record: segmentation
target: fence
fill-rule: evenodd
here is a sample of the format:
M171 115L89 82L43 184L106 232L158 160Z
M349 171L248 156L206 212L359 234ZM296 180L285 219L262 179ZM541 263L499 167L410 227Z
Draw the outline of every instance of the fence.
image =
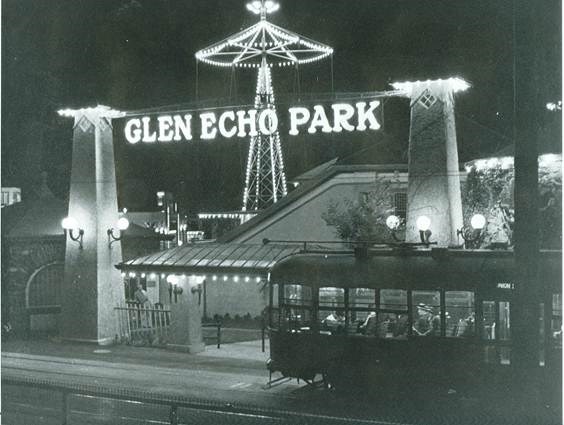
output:
M145 306L138 303L130 302L115 307L118 319L119 341L132 344L153 345L163 345L167 343L171 319L170 316L170 309L159 303L152 306Z

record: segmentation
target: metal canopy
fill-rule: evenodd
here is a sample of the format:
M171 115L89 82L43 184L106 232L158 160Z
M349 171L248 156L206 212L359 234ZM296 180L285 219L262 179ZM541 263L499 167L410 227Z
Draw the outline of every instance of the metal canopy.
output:
M261 271L265 272L269 270L279 261L293 254L299 253L304 244L233 244L203 243L183 246L159 252L120 263L115 267L124 271L162 271L184 273L201 273L220 269L224 271L231 270Z

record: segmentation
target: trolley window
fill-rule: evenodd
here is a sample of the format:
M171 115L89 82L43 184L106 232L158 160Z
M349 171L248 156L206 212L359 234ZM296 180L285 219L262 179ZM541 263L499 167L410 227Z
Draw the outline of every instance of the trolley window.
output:
M496 325L495 314L495 301L484 301L482 304L482 338L484 339L491 340L495 339L495 329Z
M279 288L278 284L272 284L272 290L271 288L272 294L272 307L277 308L279 307Z
M380 290L380 309L384 310L403 311L407 311L408 307L407 298L407 290L385 289Z
M505 365L509 365L511 361L511 348L508 343L511 337L510 330L510 301L489 301L482 301L482 330L481 328L482 339L492 341L484 346L485 363L497 363Z
M345 313L345 291L343 288L329 287L321 287L318 294L319 298L318 305L318 320L321 325L320 330L335 333L344 333L346 324Z
M327 287L323 287L319 289L319 308L330 309L335 309L339 308L344 309L345 303L344 288Z
M552 295L552 310L551 327L552 341L553 347L558 348L562 348L562 294L558 293Z
M510 303L507 301L483 301L482 306L483 317L482 326L482 339L499 340L510 340Z
M271 284L271 307L268 311L271 316L268 318L270 326L275 327L279 327L278 320L280 314L279 307L279 288L278 284Z
M439 291L412 291L412 300L413 322L412 327L413 335L420 336L440 336L441 325L440 312L440 295Z
M352 309L373 310L375 307L376 293L376 289L364 288L350 288L349 291L349 307Z
M353 325L351 331L367 336L375 336L381 338L396 338L407 337L407 291L403 290L387 289L376 290L360 288L350 289L349 298L351 308L350 317L350 321Z
M312 300L312 292L310 287L298 284L289 284L283 286L283 303L290 305L304 305L311 306Z
M376 336L382 338L406 338L407 334L408 320L407 313L393 313L385 311L371 312L364 323L359 326L362 334L369 336Z
M407 312L408 308L407 295L407 290L387 289L382 289L380 292L380 301L377 322L377 336L384 338L402 338L407 337L408 319Z
M474 293L470 291L445 291L445 297L446 337L471 337L475 335L475 304Z
M281 316L282 323L279 325L283 328L287 328L293 331L302 331L309 330L311 325L312 295L311 287L297 284L283 285L283 298L280 304Z
M349 288L349 295L348 304L349 310L349 323L359 325L365 321L370 312L376 311L376 290L368 288Z
M375 315L376 307L376 298L377 292L375 289L365 288L350 288L348 291L348 313L349 333L356 334L363 333L361 328L371 314Z
M509 340L511 336L510 333L510 303L506 301L499 301L499 334L498 339L503 340Z

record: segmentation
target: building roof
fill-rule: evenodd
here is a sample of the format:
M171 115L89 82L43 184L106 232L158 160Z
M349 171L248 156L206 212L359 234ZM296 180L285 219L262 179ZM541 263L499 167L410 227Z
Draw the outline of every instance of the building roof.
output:
M338 158L334 158L313 168L308 170L305 172L297 176L290 181L294 182L302 182L316 178L324 172L330 167L334 165L338 160Z
M230 271L240 270L251 271L267 271L279 261L295 253L300 252L302 244L240 244L196 243L181 246L149 255L122 262L116 266L119 270L128 271L133 270L151 272L161 272L173 270L178 273L198 273L229 270Z
M241 225L235 228L218 238L218 242L231 242L248 231L254 228L260 223L268 219L322 184L337 175L343 173L366 172L393 172L397 170L406 171L408 165L400 164L376 164L374 165L334 165L327 168L317 176L305 181L292 191L286 196L282 198L276 203L261 211L254 217Z
M66 217L68 213L68 202L54 197L44 197L36 200L19 202L5 207L1 209L2 221L2 237L11 239L22 238L64 238L64 232L61 226L62 219ZM129 227L124 233L124 239L135 238L145 238L170 239L170 237L159 234L150 229L131 223Z
M67 214L68 207L66 202L53 197L49 197L31 201L25 201L13 204L2 208L2 238L34 238L63 237L64 233L61 225L61 221Z

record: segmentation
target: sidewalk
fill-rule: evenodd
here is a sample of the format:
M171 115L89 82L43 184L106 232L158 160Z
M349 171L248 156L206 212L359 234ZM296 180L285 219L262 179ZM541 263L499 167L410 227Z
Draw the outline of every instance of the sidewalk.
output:
M219 349L214 345L207 345L204 352L193 354L171 351L164 348L122 345L101 346L90 344L53 339L42 339L14 340L3 342L1 348L2 354L21 354L69 358L117 363L118 362L167 367L186 367L196 365L202 367L207 365L216 368L256 371L253 375L259 374L267 376L266 362L269 356L269 340L265 340L265 352L261 351L261 340L257 340L224 344Z

